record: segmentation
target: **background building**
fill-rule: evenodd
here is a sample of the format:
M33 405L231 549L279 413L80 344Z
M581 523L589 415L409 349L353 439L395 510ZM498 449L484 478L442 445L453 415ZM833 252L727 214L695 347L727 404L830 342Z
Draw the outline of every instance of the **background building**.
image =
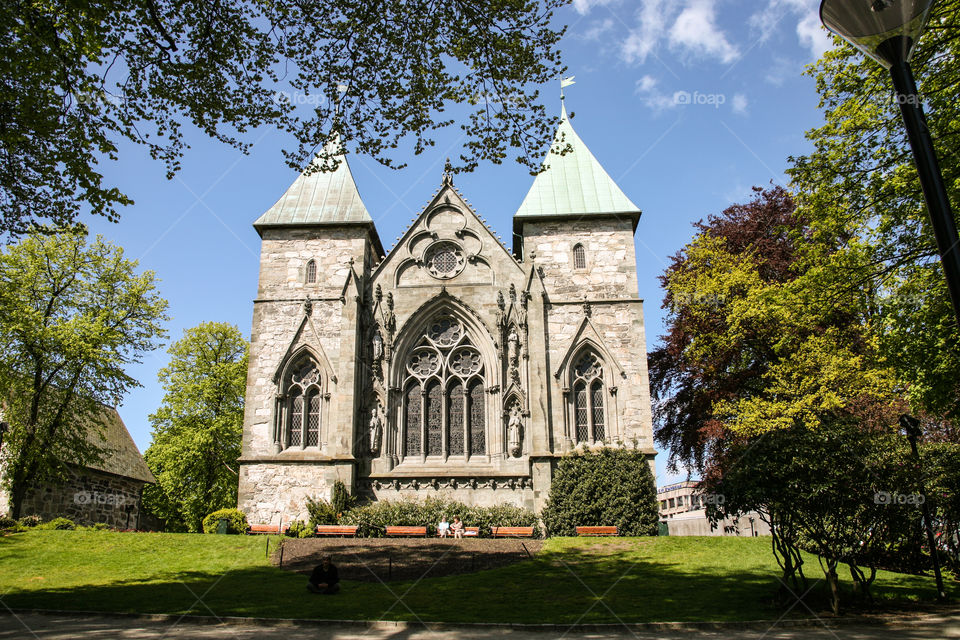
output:
M344 156L336 170L302 175L254 225L262 239L259 289L254 308L238 504L253 524L305 516L306 497L327 497L337 478L357 492L378 499L423 497L438 492L470 504L510 503L539 510L545 503L556 458L578 446L635 446L654 458L642 301L638 296L634 235L641 212L606 173L571 126L564 111L554 146L571 145L566 155L550 155L513 219L513 252L485 225L445 172L439 189L386 255L372 219L361 199Z
M695 535L706 536L734 535L747 536L770 535L769 526L754 512L750 512L738 518L728 518L712 528L706 514L706 504L710 501L724 500L722 496L704 496L697 489L698 482L689 480L668 485L658 488L658 499L662 535L665 527L667 535L691 536Z

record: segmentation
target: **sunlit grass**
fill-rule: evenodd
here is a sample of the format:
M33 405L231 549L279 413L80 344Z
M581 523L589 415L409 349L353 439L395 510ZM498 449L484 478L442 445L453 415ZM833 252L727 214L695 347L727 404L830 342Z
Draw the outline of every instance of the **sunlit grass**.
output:
M385 585L352 581L345 574L342 594L330 597L310 595L304 588L305 577L270 566L266 558L265 537L122 533L82 531L33 531L0 538L0 594L8 607L70 610L305 618L414 620L464 622L575 623L769 619L783 613L772 605L779 572L771 554L768 538L714 538L688 537L584 539L549 539L535 559L483 572ZM932 578L880 572L873 592L884 601L932 601L934 593ZM815 559L810 559L805 569L812 582L822 577ZM797 606L789 617L801 617L807 610ZM279 539L271 538L271 551Z

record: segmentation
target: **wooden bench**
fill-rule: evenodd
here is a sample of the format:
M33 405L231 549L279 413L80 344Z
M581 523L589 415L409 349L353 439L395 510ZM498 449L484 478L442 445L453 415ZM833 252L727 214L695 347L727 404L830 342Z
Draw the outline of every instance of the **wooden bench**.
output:
M277 534L281 533L279 525L259 524L249 525L248 534ZM285 532L287 528L286 525L283 530Z
M386 537L426 537L426 526L386 526Z
M316 534L322 536L339 536L354 537L357 535L358 525L317 525L316 530Z
M479 527L464 527L463 536L466 537L479 537ZM453 533L450 529L448 532L447 537L453 537ZM437 536L440 535L438 531Z
M494 538L501 537L532 537L534 533L534 527L492 527L492 535Z
M617 526L577 526L576 529L577 536L617 536L618 534Z

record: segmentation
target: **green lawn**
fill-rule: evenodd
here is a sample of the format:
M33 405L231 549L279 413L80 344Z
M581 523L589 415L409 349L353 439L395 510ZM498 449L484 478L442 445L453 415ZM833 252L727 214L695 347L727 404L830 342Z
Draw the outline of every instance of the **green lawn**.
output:
M342 593L334 597L313 596L304 590L304 577L271 567L265 559L265 538L258 537L120 533L84 531L33 531L0 537L0 600L9 607L98 611L343 619L380 619L469 622L572 623L775 619L782 613L770 604L779 573L770 551L768 538L685 538L549 539L536 559L480 573L385 585L344 581ZM886 600L933 601L933 579L882 572L878 577L874 594ZM821 574L814 558L806 565L808 577L818 579ZM798 605L789 617L799 617L808 612Z

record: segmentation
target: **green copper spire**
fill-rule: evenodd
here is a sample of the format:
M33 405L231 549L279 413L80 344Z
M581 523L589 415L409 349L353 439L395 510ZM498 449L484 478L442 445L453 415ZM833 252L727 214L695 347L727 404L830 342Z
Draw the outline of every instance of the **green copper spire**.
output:
M340 163L336 170L331 172L316 171L308 175L304 172L290 186L277 202L254 223L254 228L291 225L316 225L374 223L361 199L339 139L335 139L326 144L327 153L338 153ZM318 159L313 162L318 165Z
M627 214L638 216L641 212L609 176L574 130L563 106L559 125L551 149L544 161L548 168L538 175L515 215L515 218L549 217L558 216L564 217L597 214ZM572 150L562 156L557 154L568 143Z

